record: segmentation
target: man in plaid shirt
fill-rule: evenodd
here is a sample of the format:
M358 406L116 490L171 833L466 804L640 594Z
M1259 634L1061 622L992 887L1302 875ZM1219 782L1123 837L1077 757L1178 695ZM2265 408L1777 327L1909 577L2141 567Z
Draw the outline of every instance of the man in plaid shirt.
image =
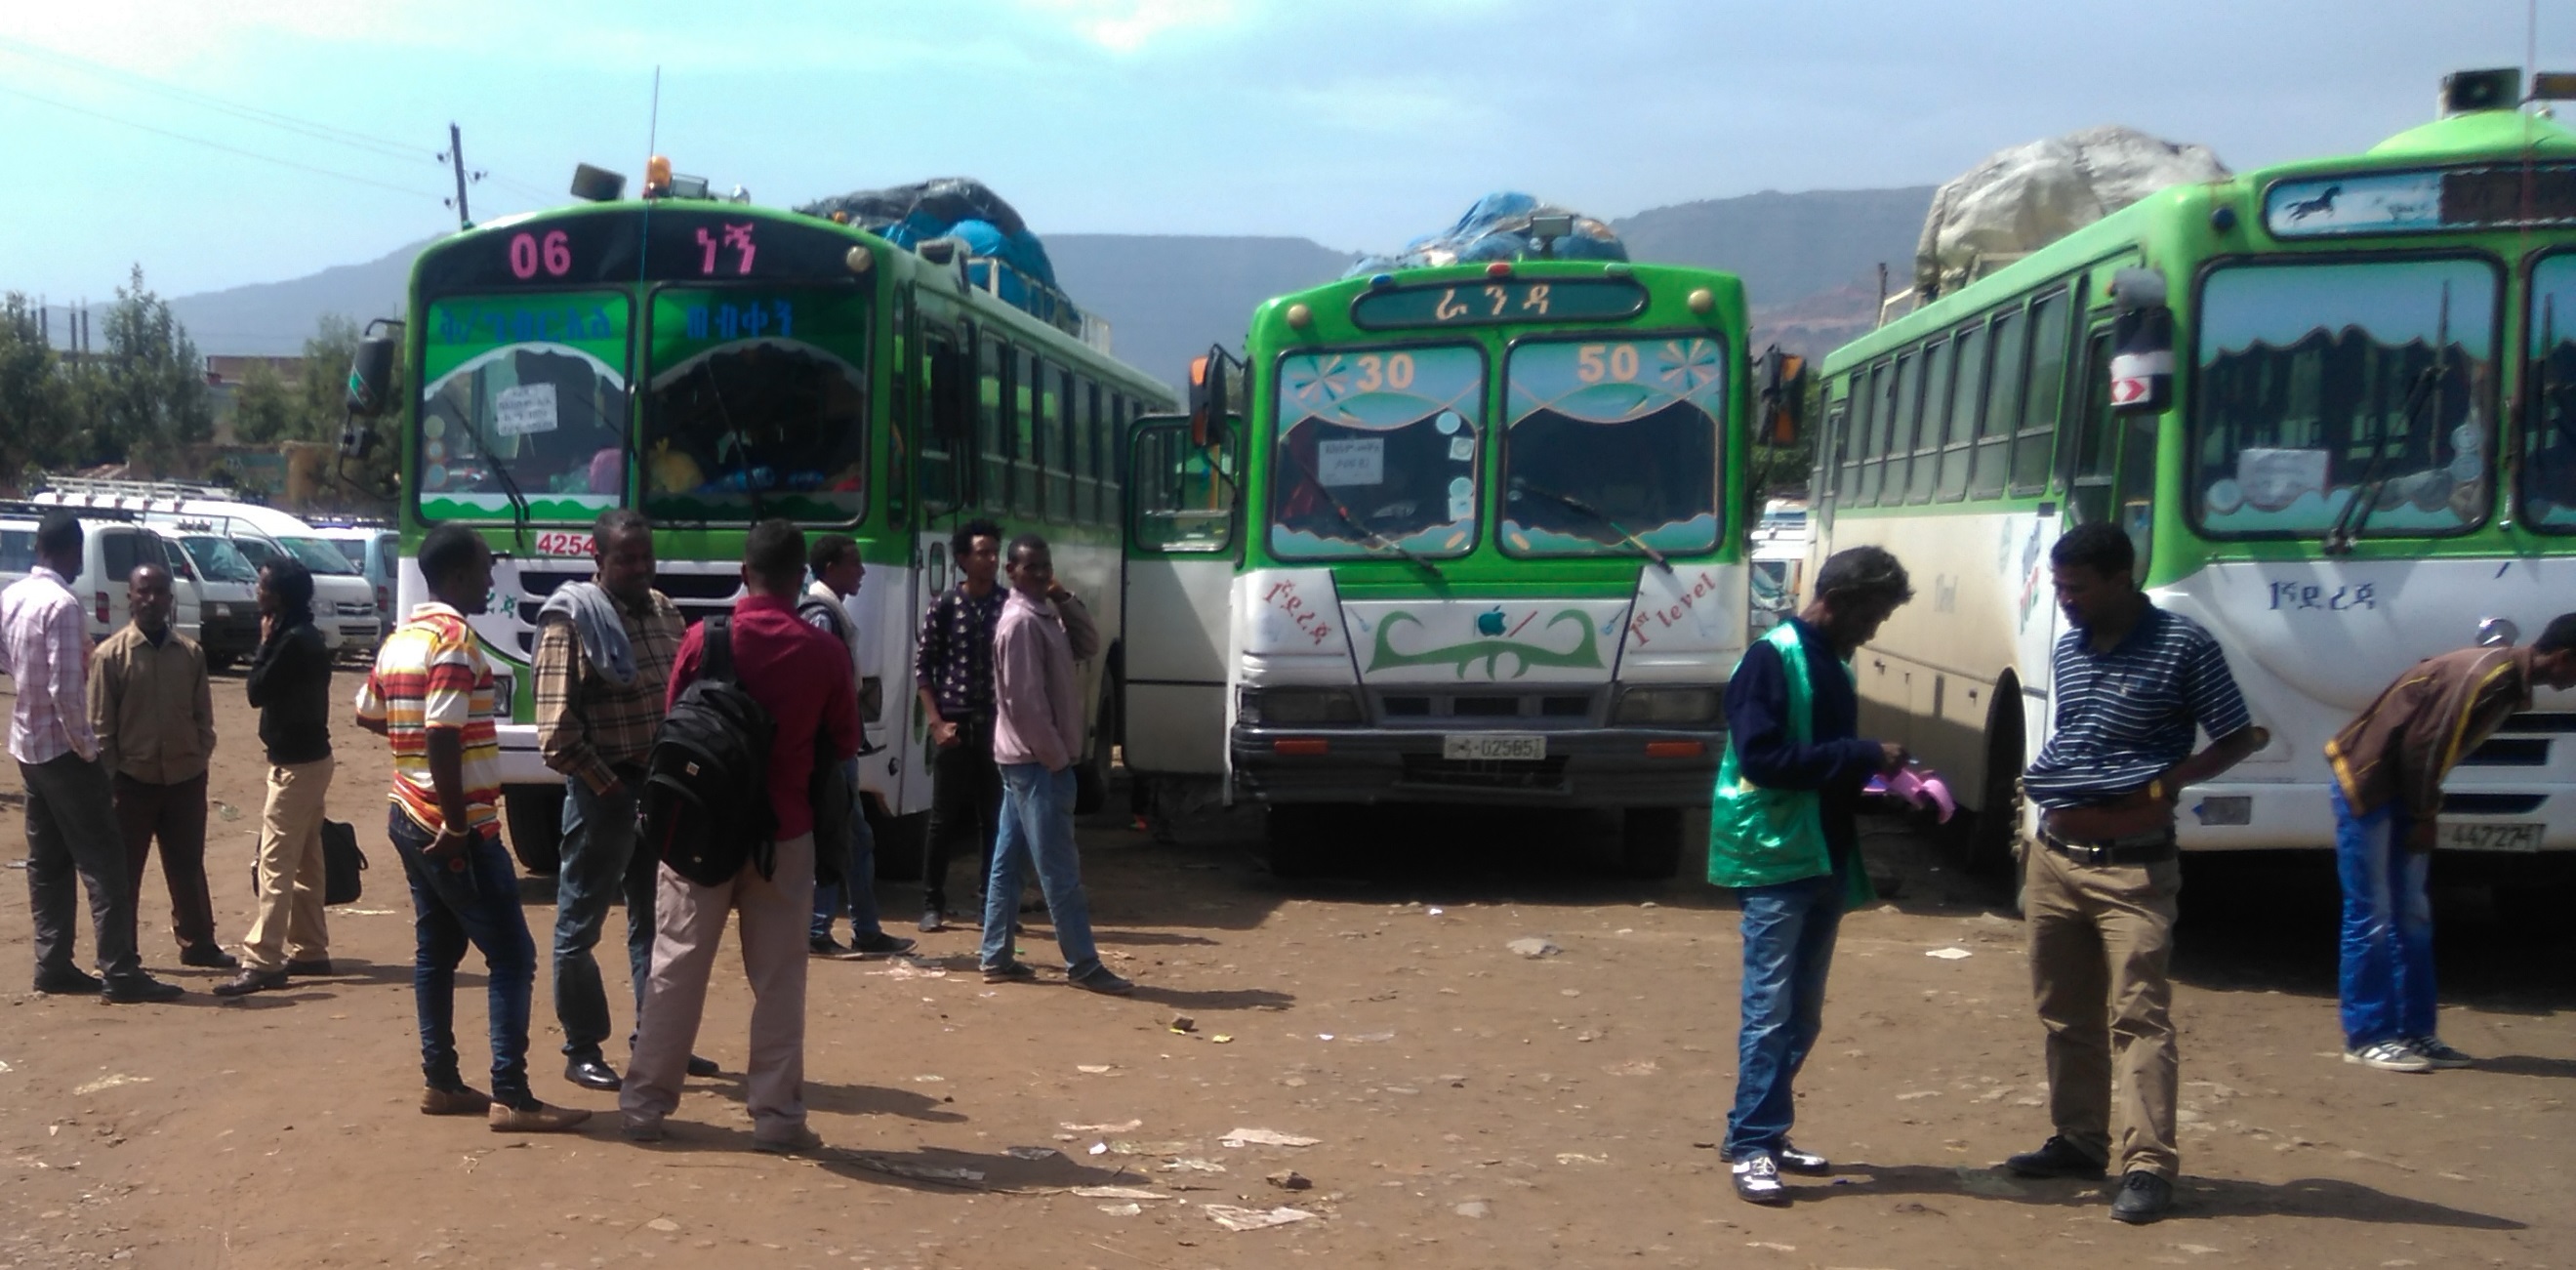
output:
M935 600L924 617L917 646L916 682L933 744L933 804L925 838L923 931L942 930L947 909L945 887L950 861L958 840L971 837L977 854L979 880L989 870L1002 796L1001 778L993 757L993 646L1007 591L997 583L1003 531L990 520L976 519L956 530L949 545L960 576L958 584Z
M85 616L68 584L80 574L84 534L73 515L59 511L46 514L36 533L37 568L0 594L0 672L11 675L16 690L7 743L27 790L28 879L36 961L35 991L50 994L99 993L111 1003L164 1002L184 995L183 988L147 977L140 965L126 850L88 708L86 679L90 652ZM81 972L74 959L75 875L89 897L102 980Z

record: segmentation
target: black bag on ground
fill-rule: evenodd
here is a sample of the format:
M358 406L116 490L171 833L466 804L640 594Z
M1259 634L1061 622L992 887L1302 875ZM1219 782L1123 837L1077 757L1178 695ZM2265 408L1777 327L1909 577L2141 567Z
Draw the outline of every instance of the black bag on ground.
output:
M320 831L325 867L325 904L342 905L356 902L362 896L362 875L370 865L360 846L354 825L325 818Z
M774 811L769 801L767 774L775 728L772 715L735 680L727 616L707 618L702 639L704 662L699 677L685 689L660 726L648 755L642 810L645 841L660 861L698 885L715 886L732 879L748 860L767 878L774 872Z

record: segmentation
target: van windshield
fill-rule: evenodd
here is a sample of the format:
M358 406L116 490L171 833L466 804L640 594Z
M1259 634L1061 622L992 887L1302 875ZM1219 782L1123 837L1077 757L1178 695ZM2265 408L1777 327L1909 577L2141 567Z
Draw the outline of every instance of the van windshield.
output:
M314 573L341 576L358 576L359 572L339 550L328 540L310 537L285 537L278 541Z
M189 535L182 538L183 546L206 580L220 582L257 583L256 568L231 540L216 535Z

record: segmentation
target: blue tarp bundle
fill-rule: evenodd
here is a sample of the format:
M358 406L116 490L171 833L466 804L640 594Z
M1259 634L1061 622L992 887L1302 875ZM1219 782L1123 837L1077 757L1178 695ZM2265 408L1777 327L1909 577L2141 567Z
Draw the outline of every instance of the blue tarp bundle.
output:
M1536 254L1528 231L1533 217L1544 215L1574 215L1574 233L1552 243L1552 257L1562 259L1625 261L1629 258L1623 243L1606 223L1539 200L1525 192L1499 191L1480 198L1455 225L1446 230L1416 239L1394 254L1362 257L1345 276L1353 276L1466 262L1518 259Z
M934 238L954 237L964 241L973 256L1000 259L1021 273L1061 293L1045 246L1007 202L978 180L960 177L931 179L906 185L825 198L796 209L803 214L825 217L844 212L850 222L907 249ZM1025 309L1033 301L1019 279L1006 272L999 288L1004 299ZM980 286L987 282L979 271L974 279Z

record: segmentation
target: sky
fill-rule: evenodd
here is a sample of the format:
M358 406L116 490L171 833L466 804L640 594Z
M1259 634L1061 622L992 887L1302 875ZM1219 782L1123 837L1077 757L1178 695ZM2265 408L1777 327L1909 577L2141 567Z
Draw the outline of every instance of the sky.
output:
M2160 0L1743 3L1738 0L736 0L368 0L25 0L0 7L0 291L104 300L137 262L165 296L284 279L372 258L454 227L446 127L461 126L476 219L559 204L576 161L639 175L653 146L687 172L773 205L941 175L978 175L1015 204L1039 233L1279 234L1350 250L1386 250L1449 222L1485 191L1514 187L1606 219L1668 204L1758 192L1939 184L2008 145L2110 122L2212 147L2233 168L2359 150L2432 116L2438 77L2451 69L2522 64L2535 8L2539 65L2576 71L2576 7L2559 0Z

